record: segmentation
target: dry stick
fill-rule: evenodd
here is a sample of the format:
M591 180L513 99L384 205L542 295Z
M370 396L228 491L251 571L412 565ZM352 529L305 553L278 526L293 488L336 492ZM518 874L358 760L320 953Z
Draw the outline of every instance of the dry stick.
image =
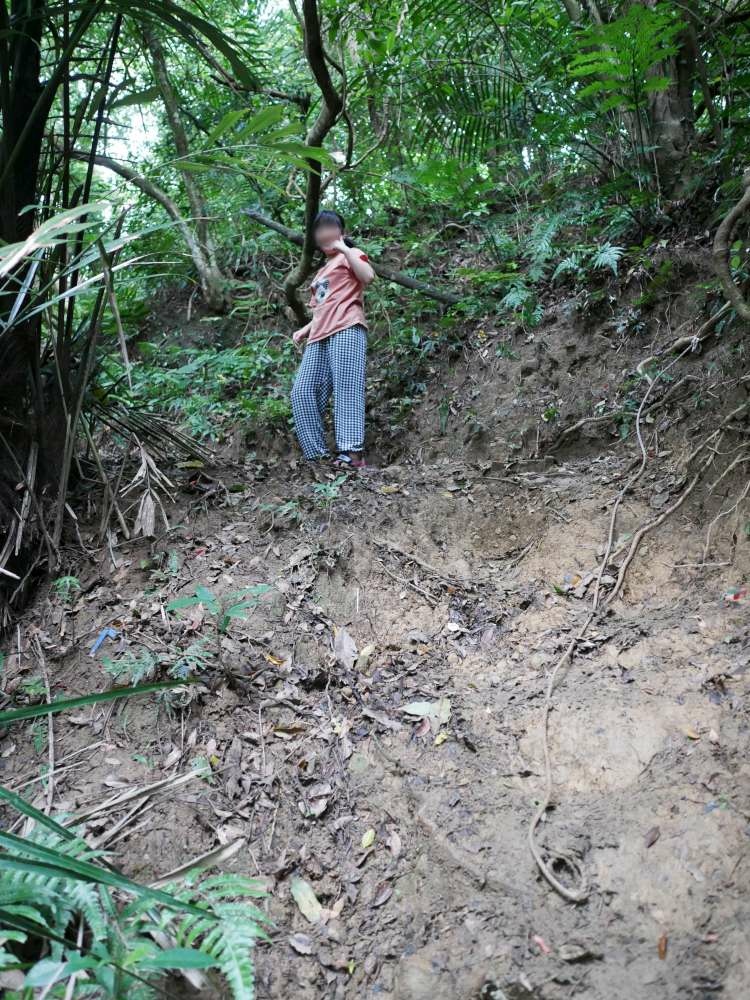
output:
M606 413L582 418L570 427L563 430L557 439L551 446L549 450L553 450L561 444L564 439L586 424L610 421L617 417L619 413L610 411ZM654 401L646 410L650 412L654 408L664 405L686 381L698 381L698 377L689 375L682 378L665 393L663 397ZM691 347L692 338L684 338L685 343L680 346ZM640 373L644 374L640 369L645 362L641 362L638 368ZM646 361L654 360L655 356L651 356ZM683 350L683 354L688 352Z
M401 578L391 571L385 564L382 559L378 559L379 563L387 575L391 577L395 581L401 585L410 587L425 598L429 604L433 607L437 606L438 601L428 593L410 580Z
M469 860L461 856L446 837L424 813L426 804L422 796L411 787L405 779L408 775L402 764L384 749L378 738L372 735L372 742L380 754L391 767L401 782L401 786L414 807L416 820L429 834L433 841L452 862L471 876L480 889L487 885L504 894L515 894L516 888L504 882L491 873L480 870Z
M48 748L49 768L47 776L47 788L45 812L48 816L51 812L55 789L55 758L54 735L53 718L51 713L47 716L48 736ZM52 700L48 674L46 667L46 662L39 638L35 636L34 641L37 657L44 681L47 703L50 704Z
M385 548L392 552L398 553L408 560L423 568L441 581L451 586L472 586L471 582L457 578L452 578L447 576L440 570L411 553L401 548L388 540L373 538L375 545Z
M53 563L53 554L58 562L59 560L59 551L57 547L54 543L47 529L42 510L32 484L28 479L14 452L11 448L4 436L0 432L0 441L10 455L24 483L25 488L29 493L36 512L40 529L44 537L48 552L48 556L51 566Z
M629 551L620 568L617 580L614 587L608 596L603 606L607 607L617 596L621 588L628 568L644 535L660 525L669 516L681 506L684 501L692 492L703 472L714 460L715 455L712 451L699 469L688 486L673 504L664 510L661 515L638 530L633 537ZM716 431L712 437L716 435Z
M107 510L114 510L123 532L126 539L130 538L130 533L124 518L117 502L102 464L98 449L95 443L86 419L82 419L81 423L85 436L90 447L98 470L108 505ZM100 536L104 535L104 524L100 528Z
M587 899L590 891L583 871L573 858L554 852L548 852L552 858L564 860L576 873L580 882L580 888L576 890L570 889L561 883L553 873L550 866L544 858L536 843L535 836L536 828L549 807L552 795L551 761L548 734L550 709L555 680L560 669L571 658L576 645L583 637L596 613L592 610L578 633L570 642L564 654L558 661L550 675L547 687L543 715L543 747L544 751L546 788L544 797L532 819L528 831L527 839L530 850L542 874L548 882L558 893L571 902L581 902Z
M131 365L127 348L127 341L115 293L110 259L105 250L103 242L100 237L96 242L100 256L108 300L116 325L120 347L129 387L132 391L132 380Z

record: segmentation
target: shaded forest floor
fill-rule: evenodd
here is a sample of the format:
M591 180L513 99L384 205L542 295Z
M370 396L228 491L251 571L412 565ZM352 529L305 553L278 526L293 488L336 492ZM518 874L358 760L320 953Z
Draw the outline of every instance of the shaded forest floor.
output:
M528 823L544 794L543 709L549 673L586 617L609 531L612 503L642 459L634 432L621 441L606 423L587 425L554 450L555 422L539 424L539 414L560 396L572 415L589 413L593 386L604 398L652 345L596 344L560 321L498 356L493 331L481 331L451 363L437 360L426 395L402 435L378 432L371 453L382 468L368 477L330 478L322 489L292 455L268 461L261 443L242 465L183 472L181 499L161 537L94 553L71 607L43 594L18 625L18 653L7 658L4 690L15 694L44 665L56 693L85 693L105 687L104 657L166 655L199 639L222 646L187 703L144 699L54 719L55 807L87 808L209 761L214 774L155 792L141 804L115 803L90 819L88 835L110 845L126 872L146 882L219 845L241 845L224 866L266 880L273 941L258 948L258 997L528 1000L739 997L748 979L750 767L747 760L750 623L747 616L750 544L735 510L717 523L704 561L705 534L712 519L738 499L745 478L739 465L710 489L743 444L743 429L722 439L713 464L684 504L643 539L619 593L559 674L549 726L555 804L538 831L539 843L574 854L591 881L591 895L579 906L563 901L540 876L527 844ZM746 391L729 342L679 366L642 425L648 463L621 506L614 539L626 546L635 531L668 508L686 487L685 460ZM218 635L205 608L167 613L167 603L204 585L221 598L259 582L271 586L254 612ZM37 793L39 768L49 764L47 735L15 731L2 744L4 779ZM90 656L94 641L107 626L118 632ZM606 593L617 571L610 566L601 582Z

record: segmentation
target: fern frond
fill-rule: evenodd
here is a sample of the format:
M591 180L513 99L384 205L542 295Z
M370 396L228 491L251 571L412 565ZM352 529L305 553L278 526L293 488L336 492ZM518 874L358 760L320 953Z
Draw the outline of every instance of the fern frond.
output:
M204 907L207 915L183 914L154 907L145 900L133 900L124 912L132 921L132 927L138 934L157 933L169 935L176 947L194 949L213 959L236 1000L251 1000L254 996L254 970L253 949L257 939L267 937L264 928L268 923L267 915L249 900L265 896L265 888L256 880L233 874L220 874L197 881L192 885L164 887L174 896L184 902Z
M581 263L580 254L573 253L568 256L559 262L552 275L552 281L556 280L559 276L568 273L578 273L581 269L580 265Z
M624 248L619 246L615 246L606 241L598 249L592 257L591 262L592 267L599 269L608 267L612 269L613 273L617 274L618 263L624 252Z
M32 905L36 913L36 919L42 923L48 923L56 933L63 933L73 917L82 917L95 938L106 936L107 932L106 916L108 909L103 891L99 886L75 879L66 879L60 876L30 870L16 869L4 869L0 877L0 905L8 908L23 905ZM81 838L67 840L51 832L34 827L26 838L31 843L54 849L60 854L79 861L91 861L102 856L102 852L94 851ZM16 853L21 858L26 857L22 849Z

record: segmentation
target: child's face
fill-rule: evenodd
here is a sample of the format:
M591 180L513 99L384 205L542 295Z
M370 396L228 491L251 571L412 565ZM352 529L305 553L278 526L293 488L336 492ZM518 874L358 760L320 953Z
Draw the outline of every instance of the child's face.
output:
M316 243L320 249L325 250L331 247L333 243L341 238L343 234L341 230L337 225L329 223L323 223L317 227L315 234Z

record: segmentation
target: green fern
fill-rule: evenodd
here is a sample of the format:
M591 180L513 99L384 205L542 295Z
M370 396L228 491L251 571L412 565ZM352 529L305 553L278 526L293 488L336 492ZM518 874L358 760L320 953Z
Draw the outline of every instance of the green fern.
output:
M617 274L618 264L624 252L624 248L605 242L597 250L593 255L591 259L591 266L597 269L610 267L614 274Z
M572 273L577 276L581 273L581 254L573 252L559 262L552 275L552 282L560 276L565 274Z
M73 972L81 973L75 982L72 997L94 996L111 1000L152 1000L157 995L153 981L170 969L216 969L224 978L235 1000L254 1000L253 948L268 922L264 913L251 901L265 895L259 882L239 876L223 874L200 879L196 876L170 892L138 886L102 864L103 856L52 818L47 817L13 793L0 788L0 796L34 822L25 838L3 833L0 855L0 972L20 965L14 949L35 950L41 957L26 973L25 988L43 987L49 1000L66 996ZM119 887L136 896L123 907L114 893ZM71 939L82 927L84 947L78 950Z
M254 995L254 973L253 950L257 938L268 939L263 927L268 922L264 912L246 900L265 896L264 891L256 880L228 873L202 879L190 887L171 886L167 888L176 899L204 907L208 913L204 917L189 913L185 915L165 910L155 910L142 901L130 905L128 913L141 935L154 932L164 933L173 939L177 948L193 949L210 958L224 977L236 1000L251 1000Z
M13 913L19 908L32 907L56 934L63 936L73 916L81 916L94 937L99 938L107 933L108 902L101 886L33 869L30 865L27 869L4 870L0 879L0 908ZM66 858L90 862L100 857L102 852L93 851L81 838L65 839L51 832L35 829L27 838L29 843L53 849ZM32 855L20 849L17 853L18 857L31 859Z

